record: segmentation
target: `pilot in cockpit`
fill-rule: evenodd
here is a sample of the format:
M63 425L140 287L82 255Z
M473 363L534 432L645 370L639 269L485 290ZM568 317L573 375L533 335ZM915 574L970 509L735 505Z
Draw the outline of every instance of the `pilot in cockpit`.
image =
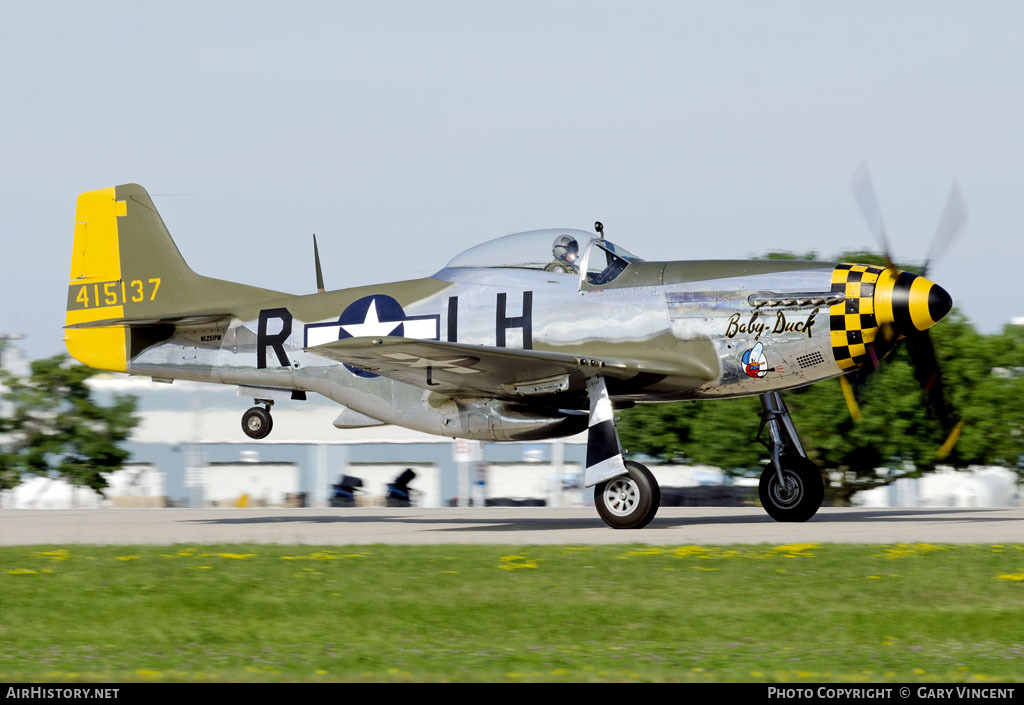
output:
M574 274L578 273L579 246L575 238L567 234L563 234L556 237L553 246L553 253L554 259L545 269L545 271L560 273L567 273Z

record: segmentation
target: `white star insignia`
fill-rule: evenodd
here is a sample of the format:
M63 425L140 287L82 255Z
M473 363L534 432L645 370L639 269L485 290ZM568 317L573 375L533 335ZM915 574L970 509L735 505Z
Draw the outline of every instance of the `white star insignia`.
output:
M346 324L341 326L342 329L354 337L371 336L388 336L394 333L402 323L402 321L394 322L381 322L379 319L376 306L376 300L372 300L362 323L354 324Z

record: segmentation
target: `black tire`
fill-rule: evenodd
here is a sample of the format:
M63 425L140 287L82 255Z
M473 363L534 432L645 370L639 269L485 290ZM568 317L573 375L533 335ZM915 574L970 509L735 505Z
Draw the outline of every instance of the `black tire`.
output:
M759 495L761 503L766 512L774 519L781 522L803 522L812 518L821 505L824 497L824 483L820 472L808 459L798 456L784 456L781 460L785 481L788 486L787 491L782 491L774 465L769 464L762 473L759 484Z
M266 437L271 431L273 427L273 420L269 411L261 407L252 407L245 412L242 417L241 424L244 433L251 438L256 439L261 439Z
M616 477L596 485L594 491L595 505L602 520L612 528L621 529L639 529L649 524L656 514L660 505L660 487L650 470L643 465L633 461L625 461L627 474Z

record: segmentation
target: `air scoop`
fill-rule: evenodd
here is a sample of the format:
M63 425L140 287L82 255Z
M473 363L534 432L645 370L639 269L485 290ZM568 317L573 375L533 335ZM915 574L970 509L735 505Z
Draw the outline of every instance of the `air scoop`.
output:
M952 299L944 289L925 277L902 271L887 269L879 275L875 284L873 297L875 316L879 326L891 325L897 336L910 336L926 330L942 319L952 308Z

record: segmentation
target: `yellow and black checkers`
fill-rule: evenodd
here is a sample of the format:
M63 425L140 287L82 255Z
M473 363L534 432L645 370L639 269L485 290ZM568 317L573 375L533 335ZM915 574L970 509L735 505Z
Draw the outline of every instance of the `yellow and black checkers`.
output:
M875 341L879 331L874 306L874 293L879 277L885 270L879 267L848 264L838 264L833 271L831 289L833 293L844 293L845 300L830 307L830 328L832 350L837 364L845 371L861 365L871 358L867 346Z
M831 292L844 294L845 300L830 307L831 344L836 363L844 371L860 366L874 356L881 357L889 350L888 339L883 349L878 349L881 328L891 328L894 337L907 336L927 329L943 318L952 307L952 300L945 290L924 277L907 272L868 265L838 264L833 271Z

